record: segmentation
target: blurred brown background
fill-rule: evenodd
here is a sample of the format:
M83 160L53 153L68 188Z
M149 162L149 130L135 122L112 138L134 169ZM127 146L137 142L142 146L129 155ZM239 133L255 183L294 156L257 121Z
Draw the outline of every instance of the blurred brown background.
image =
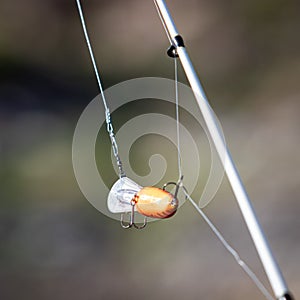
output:
M120 228L119 223L102 215L87 202L78 187L72 170L71 151L73 132L78 118L85 106L99 93L82 32L75 1L48 0L44 1L33 0L21 1L12 0L0 2L0 68L1 72L0 93L0 176L1 180L0 239L0 299L21 299L135 299L260 299L264 298L187 202L171 220L152 223L143 231L125 231ZM287 281L296 298L300 296L299 186L300 182L299 134L300 94L300 5L299 1L267 0L238 1L175 0L167 2L212 104L222 124L228 143L272 248ZM173 63L165 54L168 42L152 1L121 0L103 1L87 0L82 2L91 39L105 87L136 77L153 76L173 78ZM215 199L205 210L228 239L264 282L268 284L226 179ZM185 77L181 73L180 80L185 83Z

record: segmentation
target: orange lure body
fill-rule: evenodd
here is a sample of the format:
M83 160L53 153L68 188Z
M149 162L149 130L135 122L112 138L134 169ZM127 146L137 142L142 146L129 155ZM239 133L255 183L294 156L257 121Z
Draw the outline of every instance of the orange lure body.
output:
M148 217L157 218L161 219L166 218L173 216L176 212L178 207L178 201L176 197L170 193L162 189L154 187L144 187L137 192L133 198L134 203L135 201L135 206L138 212L143 215Z

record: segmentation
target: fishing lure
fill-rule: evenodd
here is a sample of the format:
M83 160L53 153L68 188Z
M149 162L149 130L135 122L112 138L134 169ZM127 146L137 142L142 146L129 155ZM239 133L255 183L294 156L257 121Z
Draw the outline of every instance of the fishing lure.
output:
M181 180L177 184L172 182L165 184L162 189L155 187L142 187L127 177L122 177L113 185L108 195L107 204L109 211L113 213L122 213L121 218L121 224L123 228L129 228L133 226L140 229L145 227L147 223L146 217L161 219L169 218L176 213L179 203L177 196ZM135 211L139 212L141 215L145 216L144 223L141 227L134 223L134 215ZM174 195L166 190L166 187L171 184L177 185ZM124 213L127 213L130 212L130 219L127 225L124 221Z
M85 22L80 2L80 0L76 0L80 18L82 25L88 48L96 76L105 112L107 128L111 142L113 151L119 171L119 175L120 179L114 184L108 196L107 204L109 210L113 213L121 213L121 223L124 228L128 228L133 226L137 228L142 228L146 226L146 218L149 217L162 219L170 217L175 214L178 207L178 203L177 196L179 184L174 195L165 190L166 186L169 184L177 184L175 183L168 183L161 189L154 187L142 187L126 177L118 151L118 147L114 132L109 110L105 97L97 66L87 31ZM136 211L145 216L144 223L141 227L137 226L134 222L135 211ZM126 213L130 211L130 220L128 224L123 223L124 213Z

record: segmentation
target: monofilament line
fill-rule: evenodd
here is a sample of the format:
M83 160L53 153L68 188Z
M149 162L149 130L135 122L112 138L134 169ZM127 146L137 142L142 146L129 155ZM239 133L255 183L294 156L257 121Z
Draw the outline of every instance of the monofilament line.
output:
M230 245L219 231L206 215L190 196L184 188L184 192L187 198L211 229L227 250L234 258L239 265L245 272L254 283L264 296L269 300L275 300L265 287L255 274L250 268L240 257L237 251L233 248Z
M269 300L275 300L255 274L250 268L240 257L237 251L233 249L220 232L195 202L188 193L185 187L183 185L183 190L186 197L191 203L197 211L202 217L223 245L227 250L234 258L238 264L245 272L258 288L265 297ZM177 140L177 152L178 164L179 178L181 178L182 174L181 160L180 137L179 124L180 126L179 115L179 106L178 83L178 74L177 57L174 58L175 64L175 91L176 113L176 118Z
M245 272L258 288L265 297L269 300L274 300L274 299L255 274L250 268L240 257L237 251L233 249L220 232L216 227L190 196L185 188L183 186L183 190L186 197L205 221L230 254L232 255L238 264ZM175 60L175 87L176 109L177 145L178 164L179 174L180 179L182 175L181 164L180 136L179 127L179 106L178 87L177 68L176 57Z
M104 107L106 111L108 108L106 101L99 74L96 62L94 56L88 33L87 30L83 14L82 8L80 2L80 0L76 0L78 8L80 18L86 41L90 56L91 59L98 84L102 98Z
M176 125L177 143L177 153L178 169L179 177L178 179L179 181L182 176L181 158L180 139L180 131L179 112L179 103L178 84L178 68L177 59L178 58L174 57L174 65L175 71L174 69L175 75L174 77L175 81L175 89L176 115Z
M84 34L89 52L98 84L99 87L102 100L105 110L105 115L107 127L107 131L108 131L112 146L113 153L115 157L119 171L119 177L124 177L125 175L120 157L118 151L118 146L115 137L113 126L111 120L110 112L106 101L105 96L100 78L96 62L94 56L92 48L88 34L84 18L82 8L80 2L80 0L76 0L77 5L81 22Z

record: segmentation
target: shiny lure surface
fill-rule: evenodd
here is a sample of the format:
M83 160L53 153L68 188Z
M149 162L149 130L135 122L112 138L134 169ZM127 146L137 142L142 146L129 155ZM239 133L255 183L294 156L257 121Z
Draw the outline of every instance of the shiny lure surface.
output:
M156 187L144 187L135 194L133 200L136 204L137 211L141 214L148 217L164 219L162 218L168 218L172 216L176 213L178 206L178 201L176 197L167 191Z
M172 194L165 190L155 187L142 187L127 177L122 177L113 186L108 196L107 204L110 212L115 213L125 213L134 210L147 217L162 219L170 217L176 213L179 203L177 198Z

